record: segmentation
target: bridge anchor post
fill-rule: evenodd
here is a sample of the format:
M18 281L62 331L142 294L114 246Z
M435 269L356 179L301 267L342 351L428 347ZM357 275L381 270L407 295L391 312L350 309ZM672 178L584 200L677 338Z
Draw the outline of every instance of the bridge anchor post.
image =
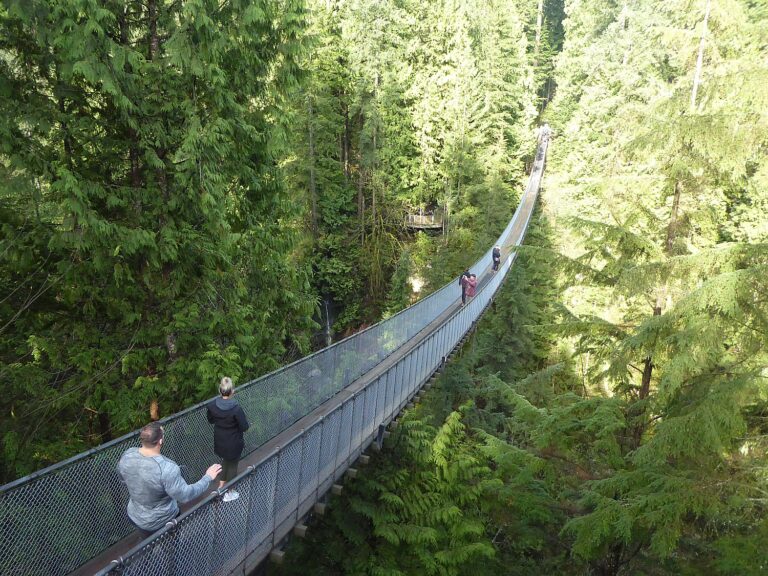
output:
M279 565L284 563L285 551L278 549L273 549L270 553L270 560L274 563Z
M384 425L379 425L378 428L376 438L374 442L375 450L380 451L383 445L384 436L386 429Z

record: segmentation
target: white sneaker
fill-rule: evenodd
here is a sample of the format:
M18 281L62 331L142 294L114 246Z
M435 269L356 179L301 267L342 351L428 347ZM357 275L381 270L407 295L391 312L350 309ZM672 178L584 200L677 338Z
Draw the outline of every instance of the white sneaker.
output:
M223 499L224 502L229 502L237 500L240 496L238 492L230 490L224 494Z

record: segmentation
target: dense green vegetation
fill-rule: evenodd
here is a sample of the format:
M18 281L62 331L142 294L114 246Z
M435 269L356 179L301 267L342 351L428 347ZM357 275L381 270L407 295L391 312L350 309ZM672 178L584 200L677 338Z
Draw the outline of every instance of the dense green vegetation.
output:
M253 377L320 343L318 324L330 308L335 335L348 333L404 307L413 297L411 278L423 281L422 294L439 286L486 249L512 214L533 145L533 124L544 119L555 129L542 206L505 287L472 340L424 402L405 416L384 450L312 527L309 540L293 542L281 574L760 574L768 570L766 506L768 379L768 5L760 0L442 0L227 0L4 1L0 6L0 405L0 480L12 479L211 395L217 376ZM403 224L408 211L444 212L446 225L436 232L416 232Z
M529 425L546 410L535 408L527 398L548 404L564 392L579 393L581 386L566 358L549 365L558 355L554 339L530 328L554 319L557 313L553 304L558 295L553 266L545 260L535 262L526 252L511 269L509 281L457 362L452 363L422 403L404 415L382 453L374 456L369 467L361 469L357 479L348 483L343 501L333 499L328 516L317 518L306 539L290 542L285 567L274 571L278 574L300 574L311 562L313 574L495 574L566 573L567 547L558 542L557 529L569 511L560 498L557 454L549 457L544 446L538 447ZM527 243L549 246L550 230L540 214L533 219Z
M297 85L305 12L300 3L204 2L124 1L4 2L0 7L0 157L2 232L0 256L0 357L2 361L2 460L0 478L10 479L131 430L150 417L166 415L193 401L211 396L218 377L225 373L241 377L275 368L289 345L306 346L313 305L306 267L295 259L294 226L302 207L289 194L277 164L287 152L285 97Z
M242 383L326 342L319 332L329 310L333 336L346 334L404 307L414 298L410 277L422 281L422 296L453 277L499 233L515 208L523 158L531 153L537 100L533 83L551 43L544 18L537 27L537 6L505 2L298 2L278 0L172 1L10 1L0 4L0 161L2 230L0 256L1 459L0 480L11 480L213 395L218 377L227 373ZM406 213L420 209L445 211L445 229L421 234L404 226Z
M515 206L520 175L516 158L532 153L531 123L535 115L536 100L532 87L534 68L527 40L533 40L537 7L502 0L433 2L364 0L345 2L311 0L310 46L304 62L310 78L294 101L294 154L285 162L294 194L307 196L305 226L316 290L336 308L335 326L338 331L380 318L382 313L396 311L409 298L402 293L407 273L391 284L390 279L398 268L421 274L427 292L453 277L472 257L482 253L507 222ZM416 238L404 226L406 212L439 210L447 215L445 229L438 236L423 234Z
M486 317L458 364L451 367L424 403L404 417L387 449L317 524L317 534L291 544L284 574L296 574L311 561L323 574L762 574L768 567L765 485L768 354L768 304L765 279L768 268L768 118L766 49L768 9L758 2L565 2L565 39L553 71L558 91L545 116L555 130L541 217L493 312Z

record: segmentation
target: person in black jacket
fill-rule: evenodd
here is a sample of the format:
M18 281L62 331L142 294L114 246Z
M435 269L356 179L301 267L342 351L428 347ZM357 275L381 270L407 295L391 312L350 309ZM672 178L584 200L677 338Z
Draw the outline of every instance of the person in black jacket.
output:
M237 474L238 465L244 445L243 433L250 427L242 407L232 397L234 390L231 378L223 377L219 386L220 397L210 402L207 406L207 420L214 425L214 453L222 459L222 472L219 485L220 489L227 482L233 479ZM228 501L236 500L240 495L235 491L231 490L224 495L223 500Z
M501 254L499 245L497 245L493 248L492 255L492 269L494 273L498 270L500 262Z

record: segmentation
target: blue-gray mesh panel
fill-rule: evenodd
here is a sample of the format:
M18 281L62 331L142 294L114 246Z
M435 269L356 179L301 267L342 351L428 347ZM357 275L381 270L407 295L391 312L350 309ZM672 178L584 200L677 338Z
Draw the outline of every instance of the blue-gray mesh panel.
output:
M362 440L369 437L373 432L375 424L376 404L378 393L378 388L382 379L379 377L367 386L365 392L365 402Z
M127 576L170 576L180 573L176 570L177 548L177 543L175 535L166 532L145 546L137 553L126 559L123 572L115 572Z
M204 507L199 508L179 522L178 526L173 529L170 544L173 549L173 564L175 568L173 574L183 574L187 576L205 576L212 573L211 568L216 565L216 549L223 545L217 530L221 521L218 517L217 502Z
M365 416L365 399L366 391L364 390L355 396L354 403L351 442L350 451L356 449L362 442L363 425Z
M278 455L274 454L268 459L256 466L252 474L248 476L249 482L249 514L246 531L249 541L253 543L263 542L271 537L274 527L274 507L277 483Z
M322 436L322 420L314 425L304 433L303 461L302 462L300 492L300 496L299 500L303 501L314 493L317 488Z
M326 479L334 472L336 459L336 454L338 443L342 409L340 407L335 410L323 420L323 426L321 447L319 483L321 483Z
M374 413L374 418L376 422L372 425L373 428L385 418L386 402L386 391L388 372L384 372L376 381L376 401Z
M336 462L335 467L337 468L346 461L349 454L350 444L350 438L352 430L352 420L354 407L354 403L351 399L346 401L343 405L339 437L339 443L336 452Z
M215 532L214 545L211 558L211 565L214 569L209 571L209 574L215 571L228 572L243 558L247 540L247 525L249 518L249 512L255 496L250 475L241 478L234 483L230 489L240 494L238 499L226 502L222 499L217 499L206 507L214 510L212 515L215 526Z
M302 437L298 437L281 449L279 460L275 514L276 524L280 524L296 511L298 503L298 490L299 474L301 469L302 445Z
M410 354L406 356L403 362L402 367L397 379L398 385L398 389L396 406L399 405L401 406L406 403L408 399L408 395L411 385L413 368L415 361L416 350L413 350Z
M386 400L384 413L384 417L387 418L392 415L395 399L396 379L396 375L402 363L402 361L387 372L386 391Z

